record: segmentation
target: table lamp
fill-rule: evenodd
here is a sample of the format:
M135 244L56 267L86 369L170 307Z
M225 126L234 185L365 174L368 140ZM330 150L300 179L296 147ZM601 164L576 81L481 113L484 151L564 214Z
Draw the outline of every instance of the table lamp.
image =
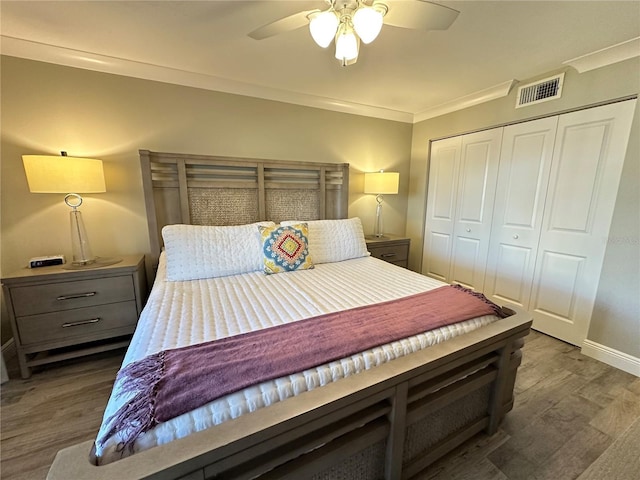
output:
M64 201L72 209L70 213L73 267L101 266L117 263L119 259L101 259L94 256L91 249L79 208L83 200L79 193L101 193L106 192L102 160L66 156L66 152L61 152L61 156L41 155L22 155L24 168L30 192L35 193L65 193Z
M377 203L374 236L379 238L383 236L382 202L384 194L397 194L399 186L399 173L395 172L385 172L381 170L377 172L364 173L364 194L375 194Z

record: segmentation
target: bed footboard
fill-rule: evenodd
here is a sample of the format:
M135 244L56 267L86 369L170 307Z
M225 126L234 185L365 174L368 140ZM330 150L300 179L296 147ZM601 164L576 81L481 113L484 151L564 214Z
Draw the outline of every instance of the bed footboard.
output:
M513 388L521 356L520 349L531 325L531 317L522 311L512 316L443 343L271 406L180 440L145 451L104 466L93 466L89 460L91 441L58 452L48 476L50 480L67 479L137 478L197 480L212 479L247 479L259 476L264 480L309 478L316 480L339 478L368 479L409 479L443 455L481 431L495 432L502 418L513 407Z

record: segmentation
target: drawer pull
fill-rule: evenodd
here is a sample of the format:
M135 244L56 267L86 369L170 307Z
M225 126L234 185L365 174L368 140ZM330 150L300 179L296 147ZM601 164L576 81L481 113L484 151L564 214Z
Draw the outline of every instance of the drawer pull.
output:
M99 318L95 318L81 321L64 323L61 327L66 328L84 325L97 323L102 319L98 317Z
M384 253L386 254L381 254L381 257L384 258L391 258L397 255L395 254L397 253Z
M57 300L60 301L81 298L91 297L96 295L96 292L87 292L85 293L81 293L77 294L67 295L57 297Z

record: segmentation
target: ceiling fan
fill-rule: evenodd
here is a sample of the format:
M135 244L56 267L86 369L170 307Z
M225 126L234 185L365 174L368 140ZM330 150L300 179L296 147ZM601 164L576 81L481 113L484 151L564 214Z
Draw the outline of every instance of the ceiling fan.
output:
M252 38L260 40L309 25L311 36L320 47L327 48L335 38L336 51L335 56L345 66L356 63L359 51L360 40L367 45L379 35L383 24L395 27L424 30L446 30L458 16L458 11L442 5L424 0L324 0L329 8L325 10L316 9L298 12L262 26L248 34Z

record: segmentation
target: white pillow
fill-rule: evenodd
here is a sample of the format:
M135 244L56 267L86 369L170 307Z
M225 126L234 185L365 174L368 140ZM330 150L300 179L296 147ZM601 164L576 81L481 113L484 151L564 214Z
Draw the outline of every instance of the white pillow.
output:
M167 267L167 280L172 281L179 281L221 277L260 270L263 268L263 258L258 225L273 226L274 222L258 222L253 224L234 226L168 225L162 228L162 234L164 242Z
M308 249L314 264L337 262L354 258L369 256L365 240L361 220L357 217L348 219L304 221L308 224ZM299 221L283 221L280 225L287 226L302 223Z

